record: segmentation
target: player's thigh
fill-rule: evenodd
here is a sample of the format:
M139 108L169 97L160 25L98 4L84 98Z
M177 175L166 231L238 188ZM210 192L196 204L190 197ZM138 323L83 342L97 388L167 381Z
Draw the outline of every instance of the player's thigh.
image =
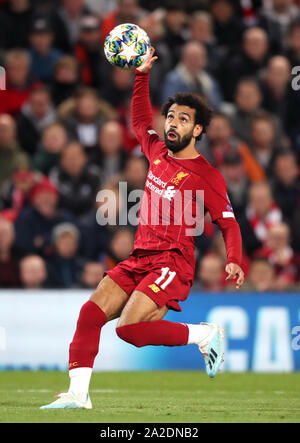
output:
M111 320L119 317L121 313L129 298L128 294L116 283L107 275L100 281L98 286L93 294L90 299L92 301L97 304L106 315L108 320Z
M149 296L138 290L135 290L132 294L123 309L118 323L118 327L122 326L136 323L144 321L154 321L161 320L165 316L168 311L167 306L158 306Z

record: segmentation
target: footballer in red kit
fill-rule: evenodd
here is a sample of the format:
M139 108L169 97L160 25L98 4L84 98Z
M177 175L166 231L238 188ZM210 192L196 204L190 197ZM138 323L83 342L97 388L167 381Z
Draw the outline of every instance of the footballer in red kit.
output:
M203 218L207 212L222 232L227 252L226 279L235 279L237 289L244 283L244 274L241 268L242 244L240 230L227 196L226 184L220 172L211 166L197 150L195 145L210 123L212 111L198 95L189 93L178 93L163 106L162 112L166 119L164 140L159 139L152 126L152 112L149 94L149 77L151 68L157 58L152 47L150 56L142 66L136 69L135 81L132 102L132 125L143 152L149 162L149 169L139 213L139 223L132 252L129 258L107 272L88 302L83 305L80 312L75 333L69 351L69 366L70 386L68 392L61 394L57 400L41 408L92 408L89 394L89 385L95 357L98 353L101 329L109 321L119 317L116 332L121 339L138 347L150 345L169 346L197 345L204 358L207 375L214 378L220 368L224 357L223 352L224 331L220 326L212 323L184 324L162 320L169 309L181 311L179 303L185 300L193 283L195 268L194 237L202 233Z

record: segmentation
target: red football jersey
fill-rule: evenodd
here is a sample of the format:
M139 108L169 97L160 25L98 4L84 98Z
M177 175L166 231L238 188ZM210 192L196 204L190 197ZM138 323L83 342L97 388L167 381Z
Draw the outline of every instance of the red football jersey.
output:
M149 75L136 72L136 77L132 103L132 121L135 132L142 149L150 164L143 197L140 207L139 218L139 223L134 245L134 253L140 250L147 251L178 249L193 267L195 262L194 247L195 235L191 235L197 224L197 234L201 233L201 229L204 213L208 211L213 221L224 219L231 219L235 220L233 211L228 199L226 183L220 172L209 164L207 160L201 155L193 159L178 159L169 154L165 142L161 140L152 128L152 113L148 87ZM201 200L203 204L203 211L201 211ZM240 261L239 256L234 262Z

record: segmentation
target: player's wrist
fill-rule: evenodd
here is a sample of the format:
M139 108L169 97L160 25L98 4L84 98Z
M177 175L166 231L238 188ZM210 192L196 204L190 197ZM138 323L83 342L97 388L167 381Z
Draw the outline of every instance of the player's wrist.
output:
M135 70L135 74L138 75L145 76L150 74L150 71L147 71L147 72L139 70L139 68L136 68Z
M240 267L240 260L238 260L234 258L235 259L231 259L227 260L226 266L231 264L236 265Z

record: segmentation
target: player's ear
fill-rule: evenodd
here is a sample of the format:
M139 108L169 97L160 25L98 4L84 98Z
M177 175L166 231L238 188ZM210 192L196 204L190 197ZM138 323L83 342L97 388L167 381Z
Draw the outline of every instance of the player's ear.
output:
M203 126L198 124L196 124L194 128L193 135L196 138L201 135L201 134L203 130Z

